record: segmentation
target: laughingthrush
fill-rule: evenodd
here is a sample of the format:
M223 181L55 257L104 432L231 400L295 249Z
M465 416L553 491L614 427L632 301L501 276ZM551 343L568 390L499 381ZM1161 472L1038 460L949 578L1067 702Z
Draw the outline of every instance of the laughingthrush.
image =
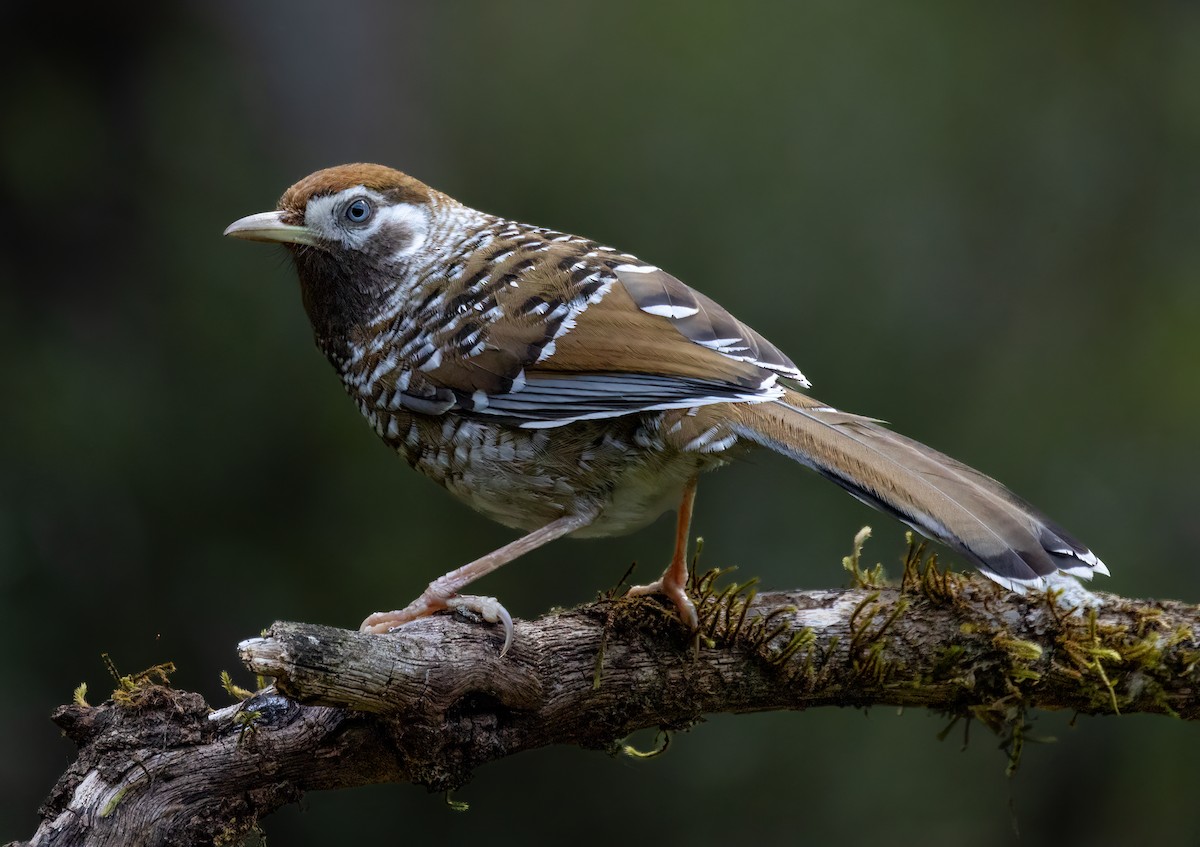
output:
M238 238L281 243L290 248L317 343L378 435L414 467L492 519L528 534L433 581L421 596L402 610L372 614L361 628L380 633L444 608L469 607L506 626L505 649L511 639L511 619L495 599L458 595L471 582L541 544L566 535L601 536L632 532L678 504L675 552L661 579L633 593L661 592L671 599L685 622L695 625L696 611L685 590L687 540L697 477L755 446L764 446L805 464L856 497L967 556L985 575L1016 590L1061 570L1084 578L1108 570L1084 545L999 483L954 459L887 429L876 420L835 409L797 390L810 385L787 355L712 300L652 264L582 237L511 221L472 209L393 168L353 163L316 172L287 189L275 210L239 219L225 233Z

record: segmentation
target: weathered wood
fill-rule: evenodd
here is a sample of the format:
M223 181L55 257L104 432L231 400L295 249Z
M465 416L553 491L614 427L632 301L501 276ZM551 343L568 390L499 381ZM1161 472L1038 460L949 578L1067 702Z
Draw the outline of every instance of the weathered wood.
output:
M1200 715L1200 608L1172 601L1138 601L1072 588L1066 593L1011 595L983 579L918 569L913 561L900 588L874 585L871 575L856 571L858 589L763 594L715 593L710 580L701 586L702 637L691 638L669 609L654 599L612 600L518 624L511 653L499 657L500 636L492 627L440 615L387 637L284 622L238 646L243 660L256 673L275 677L275 685L235 705L212 712L198 695L146 683L101 706L64 705L53 718L81 751L41 809L43 821L31 845L190 845L237 839L263 816L307 791L388 781L409 781L443 791L463 785L480 764L532 748L564 743L612 751L623 736L642 727L684 728L706 713L810 708L825 705L922 706L982 721L1008 738L1017 756L1027 708L1066 709L1088 714L1150 712L1196 721Z

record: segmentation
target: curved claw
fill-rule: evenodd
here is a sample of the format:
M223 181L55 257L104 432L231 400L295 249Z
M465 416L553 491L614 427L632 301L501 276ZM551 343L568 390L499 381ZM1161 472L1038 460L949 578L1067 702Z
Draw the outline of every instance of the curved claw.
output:
M494 597L470 595L462 595L449 598L446 602L446 609L465 609L475 613L488 623L501 623L504 629L505 637L500 656L504 656L511 646L514 636L514 625L510 615L502 604Z

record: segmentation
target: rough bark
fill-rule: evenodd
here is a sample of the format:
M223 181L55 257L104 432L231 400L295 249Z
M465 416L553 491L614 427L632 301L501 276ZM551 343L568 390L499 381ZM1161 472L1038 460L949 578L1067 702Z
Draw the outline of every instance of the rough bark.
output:
M515 645L501 658L495 629L447 615L423 621L394 636L375 636L305 624L277 622L266 634L238 645L244 663L276 684L234 705L212 712L200 696L141 679L127 680L119 698L97 706L71 705L58 708L53 719L81 750L41 809L43 823L29 843L39 845L183 845L237 842L263 816L307 791L388 781L411 781L439 791L460 787L481 764L531 748L564 743L615 752L622 736L643 727L685 728L707 713L855 705L924 706L953 716L978 719L1006 738L1015 765L1027 709L1065 709L1088 714L1151 712L1188 720L1200 719L1200 608L1172 601L1137 601L1078 589L1016 597L981 579L919 568L912 555L901 587L888 587L854 567L857 588L755 595L735 587L718 592L709 578L700 582L701 634L693 638L657 599L611 600L517 624Z

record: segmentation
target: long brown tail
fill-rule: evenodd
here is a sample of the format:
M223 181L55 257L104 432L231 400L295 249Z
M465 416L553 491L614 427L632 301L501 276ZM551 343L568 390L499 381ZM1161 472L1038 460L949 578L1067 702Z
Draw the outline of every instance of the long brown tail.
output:
M894 516L916 530L965 554L989 577L1011 588L1041 584L1043 578L1060 570L1089 579L1094 573L1108 574L1107 568L1088 548L997 481L933 449L891 431L871 419L833 409L808 396L789 390L779 401L735 406L740 419L738 435L788 456L820 473L865 503Z

